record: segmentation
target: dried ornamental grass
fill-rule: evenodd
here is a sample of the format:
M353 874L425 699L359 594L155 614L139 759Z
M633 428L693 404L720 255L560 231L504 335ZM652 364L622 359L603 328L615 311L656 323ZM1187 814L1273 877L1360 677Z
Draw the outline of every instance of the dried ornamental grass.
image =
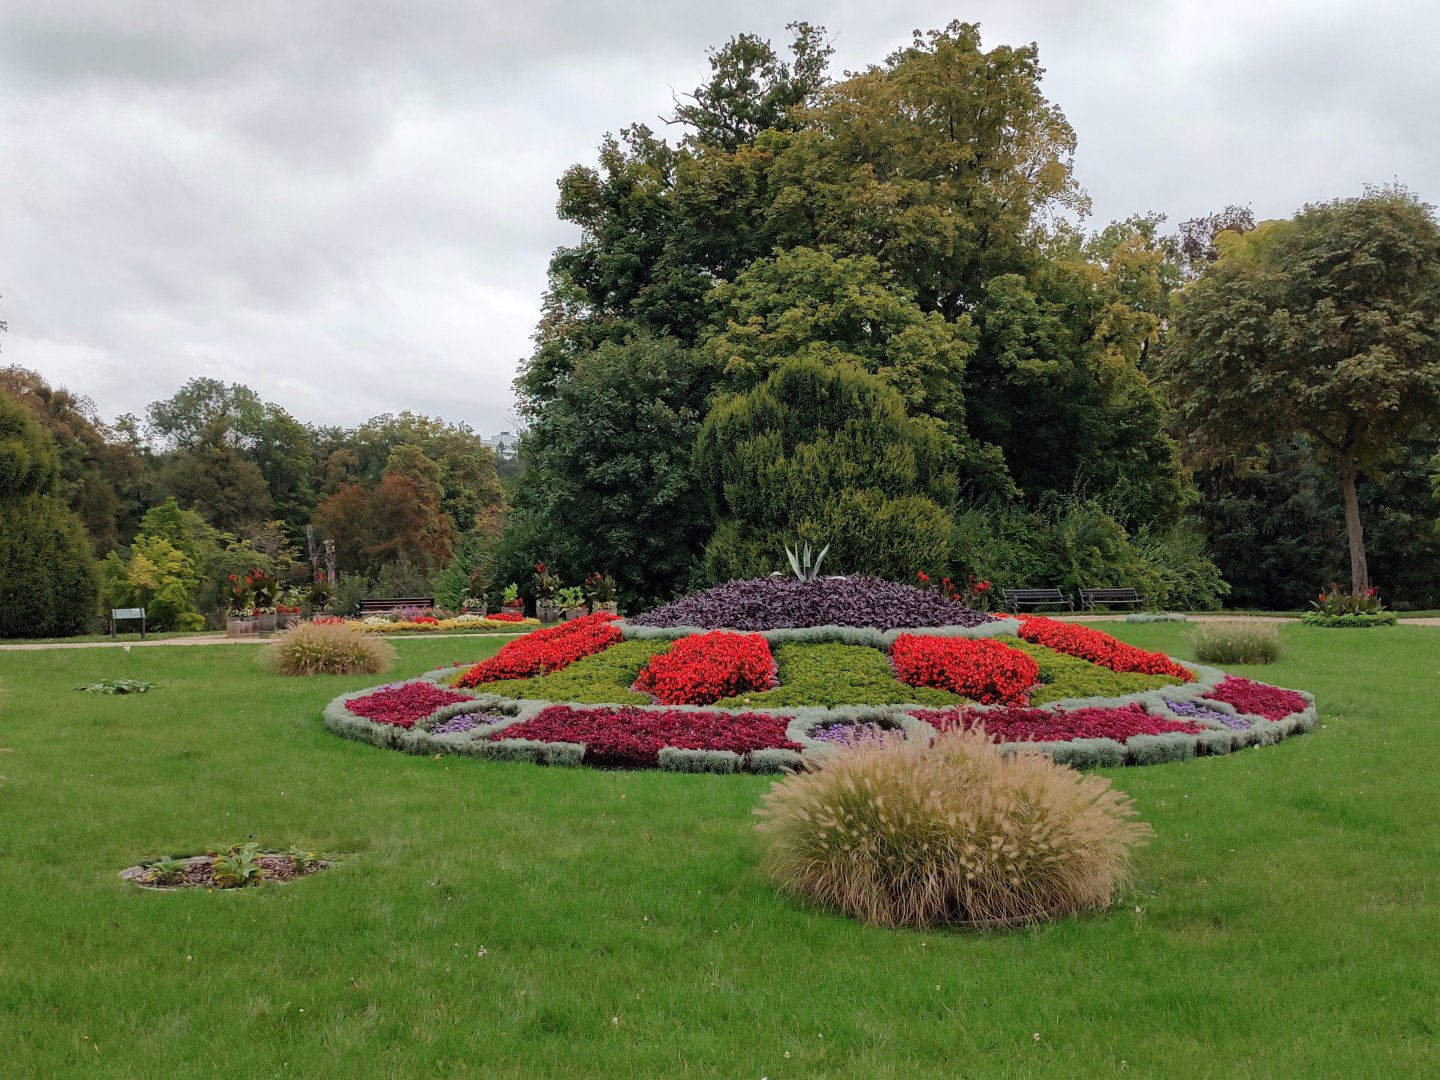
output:
M1079 773L1032 751L1003 755L980 729L942 734L931 744L892 737L865 741L773 786L760 810L764 869L782 889L873 924L919 928L941 923L1008 925L1106 908L1128 873L1132 850L1152 834L1148 825L1137 820L1131 798L1097 775Z
M278 674L294 676L325 674L374 674L389 670L395 661L395 650L389 643L366 635L363 631L347 625L300 623L264 646L264 661L271 670Z
M1198 660L1205 664L1269 664L1279 659L1285 650L1279 626L1269 623L1234 620L1213 622L1203 625L1190 635L1190 642Z

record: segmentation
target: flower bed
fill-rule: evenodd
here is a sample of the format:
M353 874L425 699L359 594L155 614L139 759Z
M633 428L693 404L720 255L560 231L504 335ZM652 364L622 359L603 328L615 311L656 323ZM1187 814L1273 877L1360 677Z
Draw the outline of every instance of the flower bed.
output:
M521 618L517 619L503 618L499 615L485 616L472 616L463 615L452 618L442 619L426 616L411 619L389 620L382 616L375 616L362 620L336 619L332 621L348 623L370 633L386 634L408 632L511 632L541 625L538 620Z
M470 701L469 696L443 689L430 683L417 681L389 685L367 695L347 701L345 707L351 713L379 723L410 729L419 721L444 706Z
M1193 677L1188 670L1164 654L1147 651L1120 641L1098 630L1041 616L1020 615L1020 636L1023 640L1083 659L1118 672L1169 676L1188 683Z
M437 670L416 681L340 696L325 711L325 724L340 735L417 754L453 753L554 765L594 764L694 772L778 771L802 766L807 756L829 754L887 731L902 739L929 739L942 728L983 726L1000 743L1034 745L1075 768L1158 763L1270 744L1315 726L1317 715L1310 697L1134 648L1097 631L1040 618L911 630L826 626L760 633L638 627L601 613L517 638L482 663Z
M1027 691L1039 681L1039 667L1035 660L1025 653L991 639L946 638L902 633L892 645L891 658L899 679L912 686L937 688L983 703L1027 704Z
M631 620L637 626L720 628L750 631L819 626L855 626L884 630L915 627L976 626L992 620L990 616L973 610L932 591L863 576L806 581L769 578L733 581L658 607Z
M680 639L672 648L651 658L634 682L636 691L650 695L661 704L711 704L720 699L747 692L764 690L775 684L776 665L765 639L756 634L744 634L717 631Z
M491 681L530 677L560 670L577 660L598 652L622 640L620 631L611 625L617 617L604 613L580 618L558 626L534 631L505 645L492 657L473 666L455 681L454 685L461 687L475 687Z
M983 710L970 708L925 711L912 714L940 730L958 727L966 730L983 726L987 734L996 742L1046 742L1101 738L1123 742L1136 735L1157 735L1171 733L1200 734L1205 728L1191 721L1166 720L1152 715L1138 703L1120 706L1042 709L1038 708L1004 707Z
M545 707L535 718L508 727L490 736L491 741L521 739L542 742L576 743L585 745L585 764L628 767L654 767L662 749L726 751L739 755L766 749L799 751L802 747L786 738L787 719L765 714L708 712L693 710L645 710L634 708L581 708L565 705Z
M1235 676L1227 676L1205 696L1211 700L1223 702L1232 706L1239 712L1253 714L1272 721L1278 721L1307 708L1308 704L1304 696L1294 691L1282 689Z

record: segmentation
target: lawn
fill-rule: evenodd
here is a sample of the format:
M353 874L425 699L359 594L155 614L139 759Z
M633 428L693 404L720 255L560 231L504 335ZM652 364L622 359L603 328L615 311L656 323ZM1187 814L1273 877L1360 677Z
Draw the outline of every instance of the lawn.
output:
M1324 728L1270 749L1112 773L1158 832L1139 859L1136 886L1109 914L1009 933L906 932L871 929L779 898L756 873L752 810L770 781L763 777L608 772L403 756L326 734L319 710L334 695L378 680L270 677L247 646L1 653L0 798L0 1042L5 1076L302 1076L669 1077L1160 1076L1164 1077L1433 1076L1440 1072L1440 904L1435 878L1440 842L1439 630L1417 626L1355 632L1286 626L1287 659L1253 675L1318 694ZM147 893L122 885L115 873L139 857L252 838L280 848L295 843L340 855L338 868L301 881L235 893ZM400 675L493 652L503 641L399 640ZM1105 623L1107 633L1188 658L1184 625ZM161 684L145 696L99 699L71 692L73 684L121 676Z

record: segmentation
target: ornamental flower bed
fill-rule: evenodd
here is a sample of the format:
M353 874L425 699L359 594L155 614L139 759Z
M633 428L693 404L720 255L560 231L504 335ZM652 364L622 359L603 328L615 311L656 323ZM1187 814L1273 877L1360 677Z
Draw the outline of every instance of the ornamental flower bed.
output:
M560 670L574 662L619 642L622 634L612 624L617 617L605 612L576 619L557 626L534 631L503 646L494 656L471 667L454 684L460 687L476 687L488 682L506 679L528 678Z
M1304 696L1296 692L1263 684L1238 676L1226 676L1216 688L1204 696L1211 700L1225 702L1240 712L1256 715L1272 721L1279 721L1306 708L1308 704Z
M985 710L964 708L915 712L915 716L943 731L958 727L966 730L983 726L988 735L997 742L1045 742L1103 738L1122 742L1134 735L1155 735L1176 732L1194 735L1206 730L1193 721L1175 721L1154 717L1137 703L1114 707L1085 707L1073 709L1050 709L1003 707Z
M383 687L373 693L346 701L348 711L376 722L390 725L409 730L417 722L443 706L468 701L470 696L444 689L428 682L406 682Z
M802 750L801 746L786 738L787 718L761 714L627 708L582 708L553 704L529 720L508 727L490 736L491 741L522 739L543 742L579 743L585 745L584 764L620 767L655 767L661 748L730 751L741 755L760 749Z
M1241 731L1248 731L1254 726L1249 720L1210 708L1191 700L1166 699L1165 703L1171 712L1181 716L1200 719L1207 719L1218 722L1232 730Z
M990 639L946 638L902 633L891 648L891 659L900 680L912 686L942 689L984 704L1001 703L1019 705L1028 703L1027 692L1039 681L1040 671L1037 662L1025 653Z
M857 576L806 581L768 578L734 581L688 596L635 617L630 621L639 626L721 628L749 631L832 625L891 629L951 626L973 627L991 621L990 617L931 591L877 579Z
M723 698L776 686L776 664L765 639L756 634L741 634L716 631L683 638L667 651L651 658L641 671L634 685L636 691L650 695L661 704L711 704Z
M1193 673L1164 654L1144 650L1128 644L1098 630L1041 616L1020 615L1020 636L1023 640L1083 659L1118 672L1171 676L1185 682L1193 681Z

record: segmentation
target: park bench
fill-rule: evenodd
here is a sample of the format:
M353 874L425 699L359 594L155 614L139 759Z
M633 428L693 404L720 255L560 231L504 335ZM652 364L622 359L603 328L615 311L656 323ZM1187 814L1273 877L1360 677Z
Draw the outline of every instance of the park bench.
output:
M430 609L434 607L435 597L425 597L367 598L361 600L357 608L358 615L362 617L370 615L384 614L408 608Z
M1017 613L1024 607L1060 606L1074 611L1074 602L1058 588L1040 589L1007 589L1002 590L1004 601L1011 611Z
M1126 604L1140 606L1146 605L1147 597L1143 594L1139 594L1134 588L1112 588L1090 589L1081 588L1079 591L1083 609L1093 610L1099 604L1110 606Z

